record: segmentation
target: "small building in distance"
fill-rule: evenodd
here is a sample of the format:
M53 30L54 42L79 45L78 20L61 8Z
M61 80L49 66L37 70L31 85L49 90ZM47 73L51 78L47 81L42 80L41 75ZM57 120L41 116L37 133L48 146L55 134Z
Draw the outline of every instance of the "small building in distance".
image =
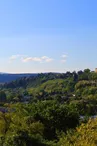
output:
M95 68L95 72L97 73L97 68Z

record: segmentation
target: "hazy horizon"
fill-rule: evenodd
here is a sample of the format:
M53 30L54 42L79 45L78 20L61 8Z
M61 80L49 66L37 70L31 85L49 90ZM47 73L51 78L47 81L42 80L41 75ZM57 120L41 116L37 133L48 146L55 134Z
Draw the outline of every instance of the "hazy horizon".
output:
M64 72L60 72L54 71L56 72L51 71L47 72L0 72L0 74L39 74L44 73L42 74L49 73L61 73L72 72L70 73L74 72L83 71L86 69L90 69L88 68L86 68L82 70L81 69L77 70L71 70L73 71L68 70ZM89 71L93 72L92 71L94 72L96 68L92 70Z

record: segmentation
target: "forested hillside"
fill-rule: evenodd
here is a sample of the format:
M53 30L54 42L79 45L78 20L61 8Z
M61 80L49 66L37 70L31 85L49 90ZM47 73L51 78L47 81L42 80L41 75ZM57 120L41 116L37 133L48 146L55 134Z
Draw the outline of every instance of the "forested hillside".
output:
M90 145L97 146L97 119L90 119L97 116L97 73L93 72L88 69L83 70L85 71L72 72L68 72L60 74L61 73L56 73L38 74L37 76L23 77L9 83L6 83L0 86L0 106L1 104L0 111L0 145L3 146L32 146L92 146Z

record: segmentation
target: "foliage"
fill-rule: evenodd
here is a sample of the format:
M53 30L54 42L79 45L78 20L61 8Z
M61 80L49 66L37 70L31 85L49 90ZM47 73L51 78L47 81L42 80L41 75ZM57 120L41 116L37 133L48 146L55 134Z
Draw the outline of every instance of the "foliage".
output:
M96 146L97 144L97 119L91 119L87 122L89 123L83 124L80 125L82 126L77 127L75 131L70 131L65 135L63 135L60 139L59 144L58 142L58 146Z

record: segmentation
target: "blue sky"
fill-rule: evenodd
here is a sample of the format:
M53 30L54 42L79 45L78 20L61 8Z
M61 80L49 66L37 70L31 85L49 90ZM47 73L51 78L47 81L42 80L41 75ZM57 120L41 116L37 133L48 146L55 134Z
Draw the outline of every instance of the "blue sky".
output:
M0 72L14 72L18 73L23 72L62 72L78 70L89 68L93 71L97 66L97 0L4 0L0 2Z

